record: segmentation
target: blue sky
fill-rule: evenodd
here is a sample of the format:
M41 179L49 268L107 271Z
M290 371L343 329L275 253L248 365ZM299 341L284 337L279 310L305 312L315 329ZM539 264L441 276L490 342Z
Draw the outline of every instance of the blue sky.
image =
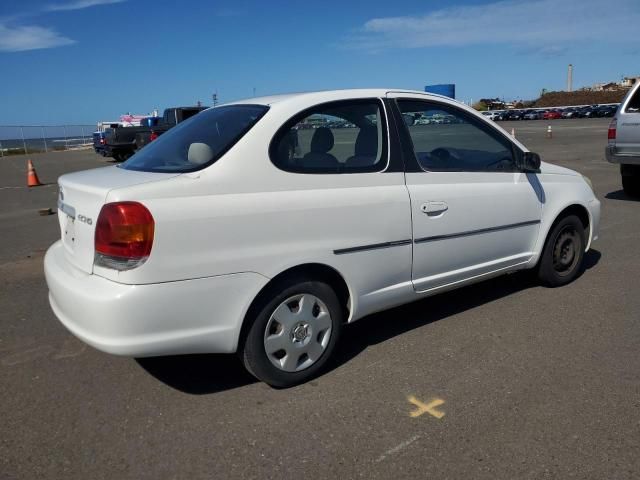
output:
M640 0L516 0L498 1L456 0L351 2L347 1L297 2L292 1L122 0L3 0L0 4L0 124L26 124L93 123L116 118L122 113L145 113L170 106L202 102L208 105L215 90L222 102L256 95L332 88L387 87L421 89L427 84L456 83L458 99L465 101L482 97L536 98L542 88L557 90L565 88L567 64L574 64L574 87L618 80L623 75L640 75L640 44L636 36L640 19Z

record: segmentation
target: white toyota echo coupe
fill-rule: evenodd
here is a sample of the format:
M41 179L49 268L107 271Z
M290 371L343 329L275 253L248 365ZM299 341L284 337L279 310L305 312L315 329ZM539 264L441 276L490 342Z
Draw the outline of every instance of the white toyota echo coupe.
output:
M588 179L571 170L546 163L496 125L465 105L441 96L412 91L373 89L316 92L248 99L208 109L172 129L120 165L61 176L58 211L62 238L50 247L44 260L51 307L61 322L80 339L102 351L135 357L212 352L239 353L249 372L273 386L290 386L315 376L331 356L343 325L378 311L504 273L522 269L534 269L542 283L553 287L569 283L581 270L583 256L597 236L601 208Z

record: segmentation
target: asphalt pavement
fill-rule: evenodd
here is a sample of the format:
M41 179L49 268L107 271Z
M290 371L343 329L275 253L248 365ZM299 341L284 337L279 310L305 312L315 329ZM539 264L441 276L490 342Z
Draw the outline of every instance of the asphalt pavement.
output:
M254 380L233 356L206 355L138 360L107 355L87 347L68 333L50 311L42 267L44 250L59 237L57 215L39 216L38 209L56 206L56 177L65 172L108 165L106 160L90 152L59 152L30 156L45 186L26 189L26 156L0 158L0 479L185 479L280 478L597 479L638 479L640 473L640 204L622 193L618 168L603 160L608 119L503 122L503 125L545 160L572 168L590 177L603 206L600 237L586 257L586 270L573 284L555 289L540 287L527 273L509 275L374 315L347 327L330 371L305 385L278 391ZM545 138L550 123L554 138Z

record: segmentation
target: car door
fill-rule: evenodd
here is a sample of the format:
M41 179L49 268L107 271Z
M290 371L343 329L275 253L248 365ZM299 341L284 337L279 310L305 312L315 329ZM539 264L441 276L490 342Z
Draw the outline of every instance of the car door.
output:
M390 94L395 100L396 114L405 121L400 123L400 135L405 148L406 182L411 201L413 236L413 260L412 279L415 291L424 291L449 285L528 262L538 235L543 197L535 175L522 173L516 167L516 155L521 154L507 136L487 122L453 104ZM439 115L447 120L441 124L416 125L415 118Z

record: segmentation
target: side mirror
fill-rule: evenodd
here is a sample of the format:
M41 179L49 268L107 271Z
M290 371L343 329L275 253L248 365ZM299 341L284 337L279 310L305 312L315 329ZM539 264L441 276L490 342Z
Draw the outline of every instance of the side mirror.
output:
M403 119L406 126L413 126L415 123L415 117L411 115L407 114L402 114Z
M530 173L540 173L541 159L538 153L532 152L525 152L522 156L519 167L523 172Z
M210 146L204 143L197 143L191 143L188 150L187 158L189 163L196 165L201 165L206 163L212 160L214 153Z

